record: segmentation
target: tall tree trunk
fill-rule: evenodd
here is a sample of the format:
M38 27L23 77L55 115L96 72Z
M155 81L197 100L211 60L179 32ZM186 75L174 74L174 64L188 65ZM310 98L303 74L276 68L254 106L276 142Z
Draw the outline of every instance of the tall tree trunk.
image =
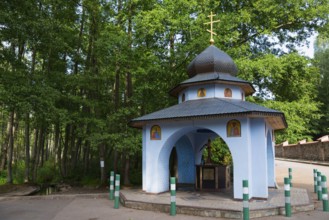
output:
M115 96L114 98L115 106L115 110L118 110L120 106L120 72L119 74L120 70L120 67L118 61L116 62L115 75L115 79L114 92Z
M40 160L41 158L41 164L40 162L41 167L42 167L44 163L45 151L45 141L47 134L47 129L43 126L41 127L44 128L40 131L42 131L40 134L39 139L40 137L39 142L39 151L41 151L41 155ZM39 154L40 156L40 153Z
M9 133L8 150L8 155L7 172L7 183L11 184L13 183L12 166L13 153L14 145L14 126L15 112L13 111L11 111L9 117Z
M39 129L35 129L34 145L32 155L32 161L31 165L32 171L32 181L35 182L36 182L37 166L36 167L37 159L38 146L39 134Z
M73 157L71 158L72 162L71 164L72 170L75 170L77 166L77 163L80 157L81 146L82 142L82 138L80 137L79 137L74 147L75 149Z
M89 162L90 146L90 142L87 138L87 140L85 140L83 150L83 173L86 174L88 173L89 169ZM86 129L86 135L87 137L90 136L90 126L91 125L87 124Z
M44 131L44 125L41 125L41 127L38 133L38 137L37 142L35 146L35 158L33 174L33 181L35 182L37 179L37 174L40 161L41 151L41 150L43 147Z
M76 148L75 140L76 140L75 136L76 132L75 129L76 131L76 127L75 125L71 125L70 138L70 157L71 163L69 165L70 169L70 173L74 172L74 166L76 154L77 153Z
M62 171L63 177L66 177L67 175L67 154L69 146L69 139L71 128L71 124L67 124L65 130L65 134L64 145L62 161Z
M129 173L130 167L130 159L129 155L126 156L125 165L124 180L124 185L130 185L130 180L129 175L130 177Z
M24 182L29 182L30 180L30 145L30 116L29 112L26 113L25 126L25 139L24 137L25 143L25 171Z
M116 59L115 74L114 94L114 100L115 108L116 112L119 108L120 106L120 63L118 59ZM122 7L122 1L120 0L118 0L117 5L118 3L118 15L121 13ZM122 16L118 16L117 24L119 26L123 25L122 24ZM119 55L120 51L118 49L115 53ZM120 56L115 56L118 57Z
M25 171L24 182L29 182L30 180L30 112L28 111L26 112L25 121L26 121L25 128L25 139L24 137L25 145ZM32 47L32 58L31 71L31 75L29 80L29 84L31 85L35 69L36 57L36 50L34 44Z
M1 164L0 171L2 171L6 169L7 158L8 146L9 141L10 125L11 127L10 122L10 120L7 121L7 126L5 136L4 134L4 139L2 147L2 153Z
M83 33L84 28L85 16L85 9L86 8L82 7L82 15L80 24L80 28L78 38L77 47L76 52L77 56L79 56L78 54L82 53L81 52L81 45ZM78 62L79 58L79 57L76 57L74 65L74 74L78 75L79 60Z
M131 67L128 63L127 67L128 66L126 74L125 102L125 106L130 107L131 105L131 100L133 93L133 87L131 69ZM122 174L124 174L124 184L126 185L130 185L129 173L130 167L130 159L129 155L127 155L123 154L122 158L125 159L121 162L122 170L123 170ZM127 33L129 41L129 45L128 46L130 51L132 52L132 20L134 8L134 4L131 2L129 2L128 23L128 31ZM129 115L126 120L130 121Z
M61 176L63 176L61 165L62 159L62 153L60 137L60 126L59 122L56 122L55 127L55 136L54 145L55 151L57 155L57 158L56 162L60 172Z

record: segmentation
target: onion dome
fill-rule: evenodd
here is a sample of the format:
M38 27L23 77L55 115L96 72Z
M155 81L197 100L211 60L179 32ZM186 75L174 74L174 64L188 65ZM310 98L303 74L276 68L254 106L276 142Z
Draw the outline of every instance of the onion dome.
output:
M213 45L211 45L207 48L196 57L195 58L188 66L188 70L187 71L190 78L198 74L211 73L218 73L229 74L233 76L236 76L238 69L232 58L227 54Z

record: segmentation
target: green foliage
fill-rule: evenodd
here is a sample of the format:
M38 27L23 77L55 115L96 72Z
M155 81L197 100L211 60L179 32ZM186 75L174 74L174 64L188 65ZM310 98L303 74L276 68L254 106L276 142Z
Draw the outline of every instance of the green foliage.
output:
M82 186L96 187L101 185L100 179L98 178L88 176L84 176L81 180L80 182Z
M289 127L282 131L278 131L275 133L276 137L276 143L281 143L287 140L291 143L296 143L301 140L306 139L311 140L314 135L318 132L313 124L318 120L319 120L321 116L321 112L319 111L319 107L320 103L313 101L309 99L305 98L305 99L298 100L290 102L286 101L283 102L279 101L267 101L262 104L267 107L281 111L284 113Z
M328 100L329 94L329 41L329 37L325 37L325 35L319 35L317 39L316 45L315 56L315 65L319 68L320 74L320 79L318 85L318 99L322 104L321 108L320 109L323 114L320 120L319 119L318 127L320 131L321 132L319 133L324 135L329 133L329 98Z
M13 168L14 184L20 184L24 183L25 166L25 165L24 161L18 161L18 162L14 164Z
M273 99L279 101L287 101L289 102L303 99L304 97L308 97L312 99L317 96L316 85L320 76L316 68L312 66L310 60L295 53L291 53L279 57L269 54L251 60L247 59L239 59L236 61L240 69L239 75L240 77L252 82L256 87L257 91L257 96L266 99Z
M327 29L329 5L327 0L315 1L311 0L301 1L294 0L284 1L259 0L249 1L226 0L222 1L172 0L159 1L151 0L95 1L91 0L77 1L58 0L22 1L2 0L0 4L0 112L3 118L13 109L17 115L18 135L15 136L15 148L19 161L24 157L24 146L22 134L26 125L24 117L27 113L31 119L30 137L39 147L42 141L34 140L37 132L44 131L45 141L53 140L56 135L54 128L58 128L60 140L55 149L48 150L52 159L55 154L64 156L56 161L46 161L42 167L38 168L38 181L54 181L58 178L59 168L70 170L62 173L64 178L79 180L75 173L99 175L98 163L100 155L113 155L114 151L129 157L135 161L141 161L141 131L129 128L128 124L131 119L169 106L177 102L166 93L178 83L187 78L186 67L190 61L208 45L209 35L204 24L208 20L207 16L212 10L221 22L215 24L215 45L228 53L236 61L240 70L239 77L249 80L257 87L257 101L272 100L263 103L285 112L289 125L289 129L278 135L277 140L291 139L296 140L301 137L308 137L317 131L310 125L319 118L319 103L314 101L317 94L317 82L321 81L322 85L320 102L326 103L325 80L320 80L319 75L312 65L311 61L294 53L296 45L304 40L315 31L320 30L324 33ZM214 151L221 155L214 158L218 162L229 163L225 148L220 143ZM18 181L22 181L23 165L20 161L15 168ZM76 149L80 149L76 165L71 164ZM139 182L139 172L133 171L132 182ZM288 51L283 51L280 45L285 45ZM6 120L2 120L1 126L6 127ZM320 111L326 113L327 109L323 107Z
M232 165L233 161L232 160L232 156L228 146L227 145L224 140L219 137L216 137L211 143L211 158L212 162L216 164L227 165ZM206 161L206 158L208 158L208 152L206 148L204 148L203 153L203 157Z
M47 161L46 160L42 167L39 168L38 171L37 183L43 184L44 183L55 183L59 181L59 173L56 167L53 159L51 159Z
M0 172L0 185L3 185L7 183L7 175L5 171L1 171L3 172Z
M317 84L320 79L320 75L317 68L313 66L310 60L295 53L282 55L278 57L270 54L258 57L252 60L244 59L237 60L240 70L240 77L253 82L256 88L256 97L252 97L248 98L249 101L258 103L267 107L281 111L284 113L288 124L288 128L282 131L276 131L276 143L280 143L287 140L291 143L295 143L305 138L310 139L319 132L316 124L323 113L320 110L321 103L316 100L317 94Z

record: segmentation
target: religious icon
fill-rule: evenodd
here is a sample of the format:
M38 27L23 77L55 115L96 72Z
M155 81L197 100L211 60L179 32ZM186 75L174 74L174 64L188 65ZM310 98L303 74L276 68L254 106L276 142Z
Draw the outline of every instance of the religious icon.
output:
M161 140L161 130L160 126L156 125L155 125L153 126L152 127L150 132L151 140Z
M224 97L232 97L232 93L231 89L227 88L224 90Z
M199 90L198 88L197 96L200 97L205 97L206 95L206 90L204 88L200 88Z
M227 124L227 136L230 137L240 137L241 135L241 125L239 121L237 120L230 120Z

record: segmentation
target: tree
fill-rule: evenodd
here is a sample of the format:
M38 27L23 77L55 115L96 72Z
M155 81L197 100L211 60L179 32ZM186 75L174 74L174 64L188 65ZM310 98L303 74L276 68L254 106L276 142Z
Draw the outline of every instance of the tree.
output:
M320 79L318 85L318 100L322 103L321 110L323 114L319 121L318 122L318 127L320 131L320 134L324 134L322 135L328 134L329 130L329 99L328 101L329 93L329 42L329 38L324 35L326 34L320 34L317 38L315 45L316 50L315 51L315 65L319 68L320 74ZM324 32L327 33L329 32Z
M13 124L13 131L25 136L13 135L14 165L17 160L25 159L26 180L38 181L43 172L51 166L51 171L55 170L56 177L69 181L79 181L84 178L81 174L105 181L107 170L112 169L122 174L126 183L133 181L128 174L141 168L141 133L131 128L126 125L132 118L152 112L176 103L176 99L169 97L168 90L187 78L186 65L208 45L209 37L204 23L208 21L207 15L213 11L221 21L215 25L215 44L230 55L237 63L241 71L239 76L255 83L258 89L258 96L262 99L274 98L282 103L277 107L289 111L303 102L311 102L312 112L318 114L316 110L317 104L313 102L316 92L314 84L318 76L309 61L293 53L287 54L277 45L285 45L288 49L287 53L294 52L294 47L315 31L324 29L327 22L328 0L316 1L300 1L292 0L283 2L264 0L243 1L239 0L228 1L146 0L110 0L106 1L92 0L67 1L63 0L16 1L2 0L0 4L0 103L1 126L3 133L1 140L2 150L2 161L8 161L11 156L8 146L11 129L6 130L7 126ZM298 137L310 135L310 127L306 125L310 115L295 113L299 116L308 117L305 121L306 130L299 130ZM102 158L106 161L104 169L99 169L99 162ZM16 115L12 124L11 115Z

